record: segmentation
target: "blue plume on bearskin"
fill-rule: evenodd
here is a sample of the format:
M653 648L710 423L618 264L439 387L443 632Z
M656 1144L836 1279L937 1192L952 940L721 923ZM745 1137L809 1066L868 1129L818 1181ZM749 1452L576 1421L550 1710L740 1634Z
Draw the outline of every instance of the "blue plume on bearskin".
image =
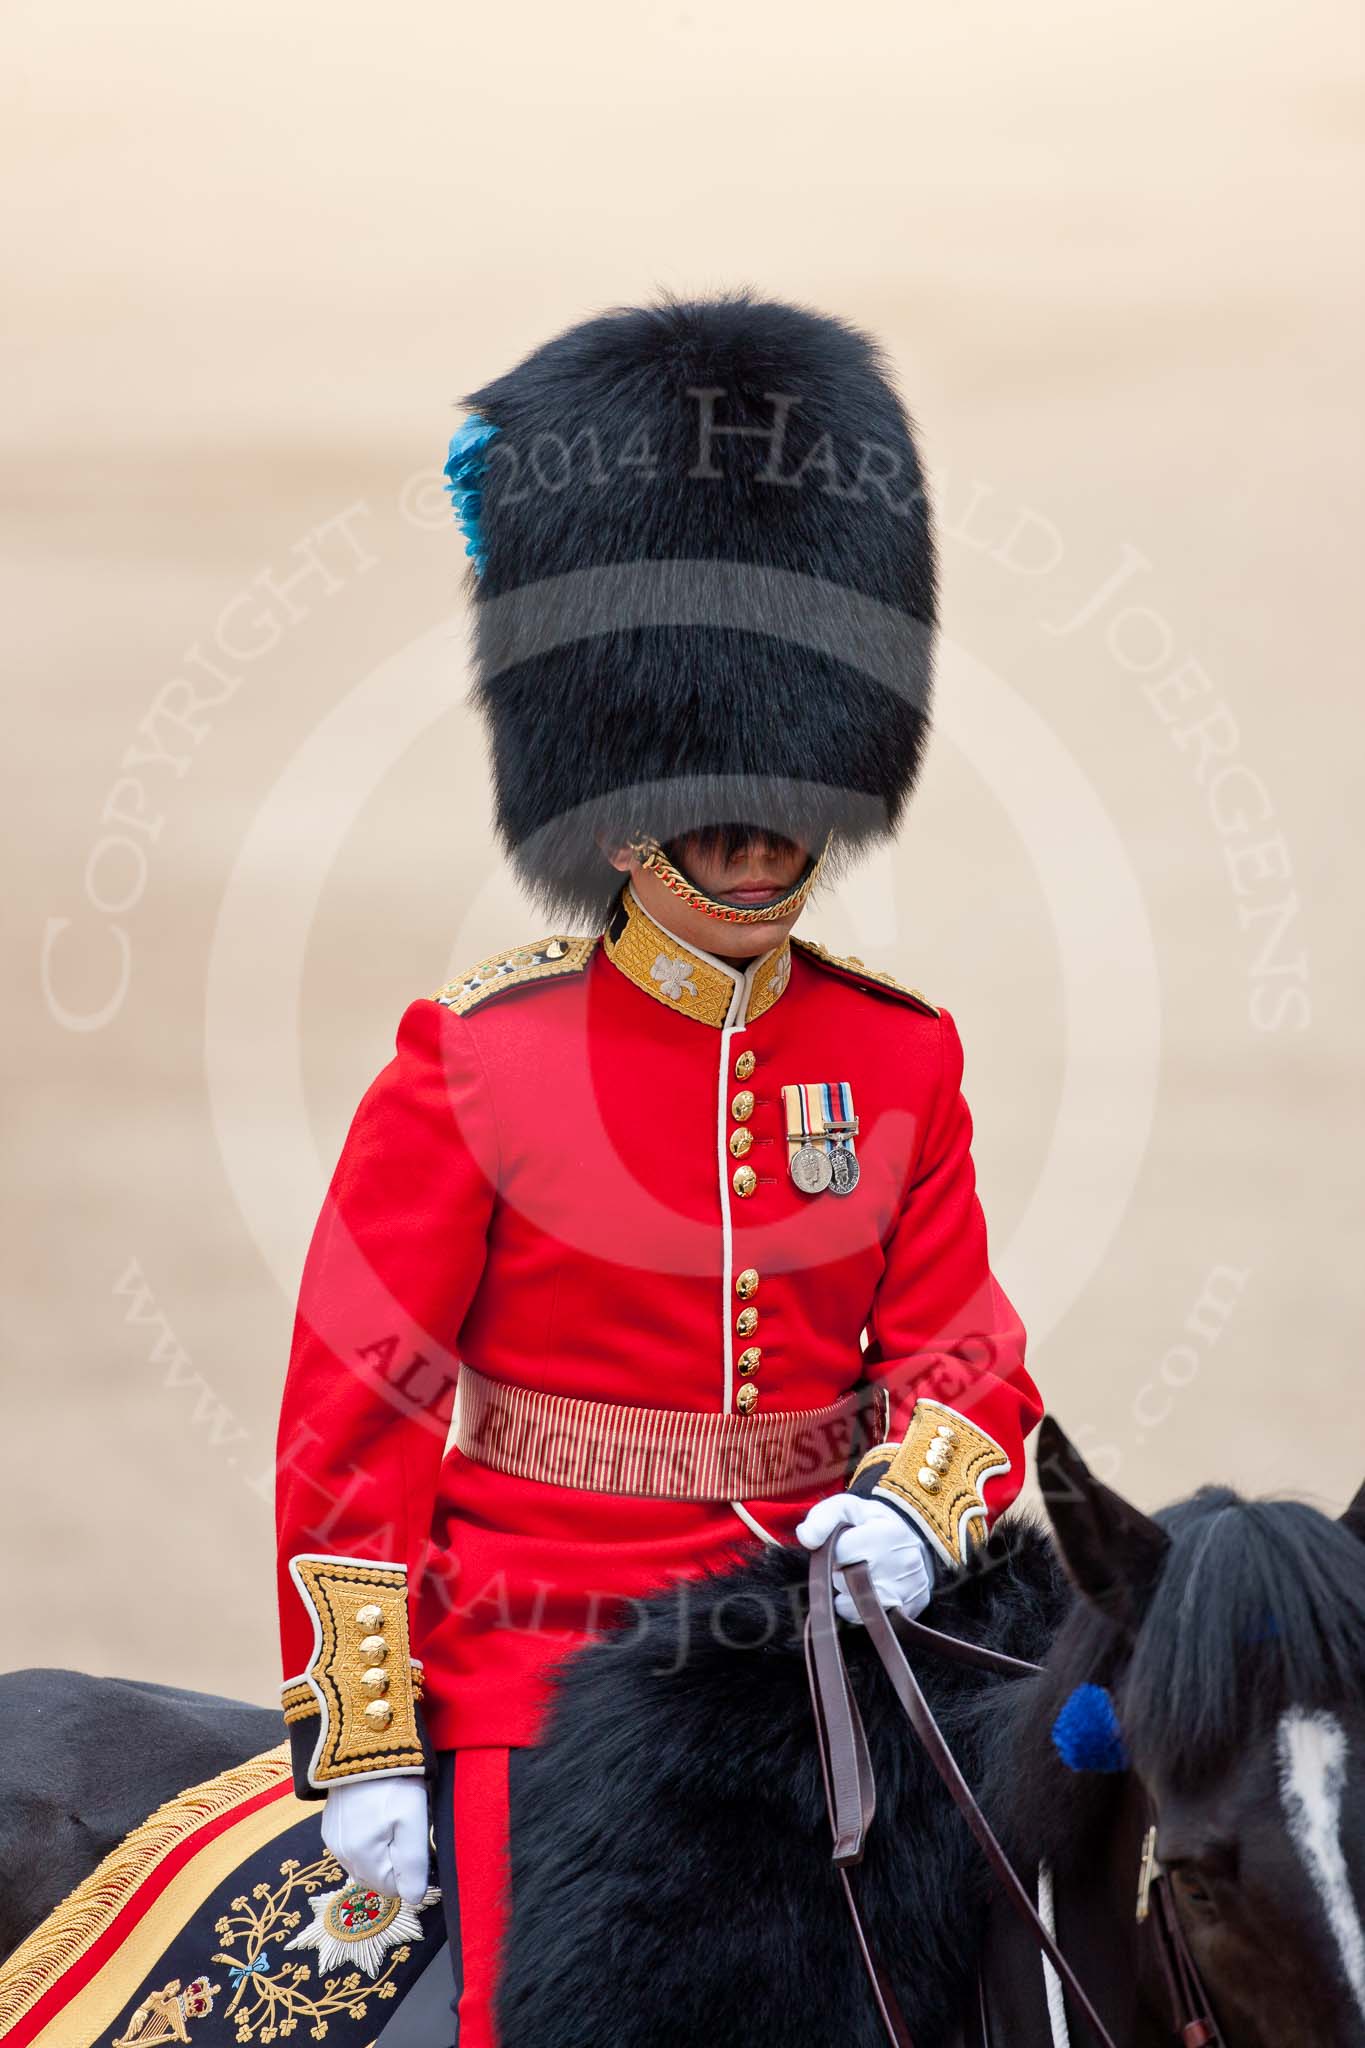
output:
M443 472L454 515L466 539L466 551L478 573L482 573L486 552L481 526L482 491L487 445L498 429L472 414L451 438Z

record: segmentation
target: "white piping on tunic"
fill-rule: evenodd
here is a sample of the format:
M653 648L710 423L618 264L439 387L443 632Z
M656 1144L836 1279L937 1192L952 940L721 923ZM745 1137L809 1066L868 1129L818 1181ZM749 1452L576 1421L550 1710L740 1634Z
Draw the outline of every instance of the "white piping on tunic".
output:
M717 1091L717 1153L722 1242L722 1403L725 1413L734 1411L733 1284L733 1240L728 1141L729 1051L732 1037L745 1023L754 976L765 961L782 949L780 945L753 959L744 970L682 938L651 911L646 913L654 923L684 949L729 977L732 985L731 1002L719 1034L720 1050ZM750 1530L764 1542L779 1548L779 1539L758 1522L742 1501L732 1501L729 1505Z
M717 1126L718 1177L721 1214L722 1256L722 1400L724 1411L731 1412L734 1406L734 1350L731 1299L734 1273L733 1230L730 1202L727 1102L729 1077L729 1049L734 1029L727 1024L720 1032L720 1058L718 1079Z
M720 1033L721 1051L718 1091L718 1168L722 1223L722 1293L724 1404L728 1413L734 1406L734 1352L733 1237L730 1208L733 1197L729 1173L728 1128L729 1050L731 1039L745 1018L755 962L736 985L729 1018ZM756 1519L744 1503L736 1500L729 1503L740 1520L765 1544L780 1548L779 1539Z

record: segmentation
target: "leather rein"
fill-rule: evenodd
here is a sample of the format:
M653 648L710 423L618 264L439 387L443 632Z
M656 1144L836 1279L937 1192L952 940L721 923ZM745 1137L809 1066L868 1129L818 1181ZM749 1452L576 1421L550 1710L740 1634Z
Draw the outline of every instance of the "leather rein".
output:
M833 1846L832 1855L874 2001L891 2048L915 2048L891 1986L870 1943L848 1873L861 1859L876 1810L875 1782L861 1714L848 1676L834 1601L834 1557L838 1532L812 1553L804 1649ZM1011 1677L1035 1676L1043 1667L958 1639L900 1614L894 1627L876 1597L865 1565L840 1566L846 1585L901 1708L1009 1900L1103 2048L1118 2047L1046 1925L956 1763L905 1653L902 1639L949 1662ZM1173 2032L1184 2048L1220 2048L1221 2039L1169 1891L1169 1881L1154 1859L1154 1827L1145 1840L1138 1906L1138 1920L1152 1924L1171 2005Z

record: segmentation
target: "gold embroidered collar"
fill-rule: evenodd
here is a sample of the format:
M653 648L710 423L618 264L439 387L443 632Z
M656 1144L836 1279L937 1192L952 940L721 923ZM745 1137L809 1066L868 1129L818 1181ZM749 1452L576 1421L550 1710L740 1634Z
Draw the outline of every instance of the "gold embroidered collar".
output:
M610 962L640 989L672 1010L716 1028L749 1025L777 1002L788 985L792 953L788 939L744 968L689 946L644 910L627 881L603 934L603 949Z

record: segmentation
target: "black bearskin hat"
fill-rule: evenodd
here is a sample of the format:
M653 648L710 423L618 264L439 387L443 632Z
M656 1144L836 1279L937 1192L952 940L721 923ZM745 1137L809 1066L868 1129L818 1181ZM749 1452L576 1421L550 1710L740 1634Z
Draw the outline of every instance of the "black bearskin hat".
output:
M837 319L741 293L607 313L564 332L465 401L489 427L479 482L474 697L490 729L498 830L520 876L552 915L603 919L621 880L602 852L645 834L665 845L696 829L741 824L795 840L815 855L833 831L826 868L894 830L918 771L927 728L937 585L931 521L911 426L873 341Z

